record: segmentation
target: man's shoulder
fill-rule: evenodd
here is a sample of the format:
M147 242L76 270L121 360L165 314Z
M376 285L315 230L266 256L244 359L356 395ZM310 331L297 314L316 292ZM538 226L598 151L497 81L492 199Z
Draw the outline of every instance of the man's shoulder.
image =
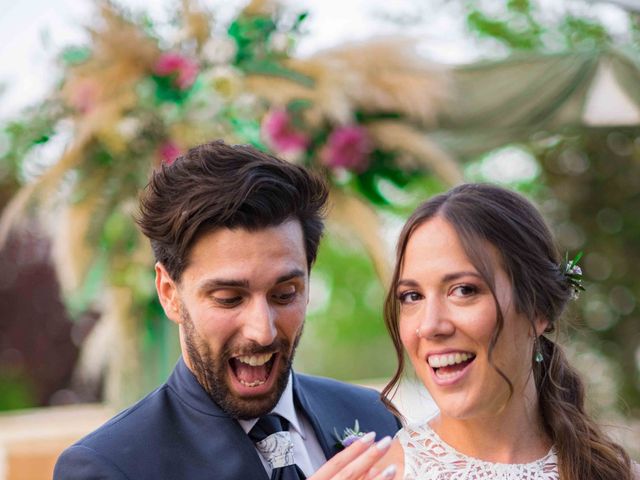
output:
M299 389L306 398L315 403L319 401L336 409L340 408L350 410L363 410L371 412L376 412L381 415L393 417L381 400L380 392L372 388L358 385L324 377L302 374L296 374L296 379Z
M323 391L330 395L334 394L352 396L358 397L362 396L380 398L379 392L372 388L325 377L305 374L300 373L296 373L296 379L305 390L314 390Z
M391 435L397 431L400 425L399 421L386 407L381 400L380 393L375 389L344 382L333 379L302 374L295 374L299 399L308 415L316 417L319 423L334 426L340 433L347 427L353 428L356 418L364 431L375 431L382 435Z
M168 405L167 397L168 393L168 386L164 384L135 403L115 415L101 426L78 441L75 445L81 445L92 447L103 442L112 443L122 442L124 439L131 440L127 437L135 438L140 436L140 432L146 429L150 429L157 428L158 422L166 412Z
M122 460L129 456L143 457L145 453L153 450L153 438L162 438L162 419L167 411L167 386L163 385L134 404L117 414L101 426L66 449L57 460L53 479L109 478L126 479L131 478L122 470L122 465L130 462Z

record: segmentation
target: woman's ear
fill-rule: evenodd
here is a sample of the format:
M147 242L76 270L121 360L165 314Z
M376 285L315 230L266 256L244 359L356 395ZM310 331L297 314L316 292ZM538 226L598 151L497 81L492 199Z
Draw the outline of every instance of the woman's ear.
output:
M169 274L164 266L159 261L155 265L155 271L156 275L155 284L159 300L167 317L176 324L182 323L182 319L180 313L180 301L176 284Z
M535 334L536 337L538 337L544 333L546 331L550 324L549 320L543 317L537 317L534 322Z

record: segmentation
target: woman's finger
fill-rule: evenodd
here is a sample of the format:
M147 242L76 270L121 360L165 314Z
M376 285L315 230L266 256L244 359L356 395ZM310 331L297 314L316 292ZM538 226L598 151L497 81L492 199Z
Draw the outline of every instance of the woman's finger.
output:
M333 478L335 480L345 480L358 479L365 476L378 460L389 450L392 440L388 436L371 446L364 452L339 471ZM374 478L384 478L386 479L393 478L393 474L391 477L387 476L381 477L379 476ZM388 476L388 471L384 473Z
M389 465L378 474L372 477L371 476L372 480L390 480L394 478L397 472L397 468L396 466L392 464L393 465Z
M336 455L326 463L313 475L308 480L332 480L337 474L371 447L375 439L375 432L369 432L344 450Z

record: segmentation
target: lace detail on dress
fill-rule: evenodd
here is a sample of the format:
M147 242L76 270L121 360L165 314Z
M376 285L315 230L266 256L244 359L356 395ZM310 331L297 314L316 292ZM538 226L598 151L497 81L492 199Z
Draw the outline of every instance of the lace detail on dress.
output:
M396 436L402 445L404 452L404 480L476 480L489 479L512 480L558 480L557 458L554 447L542 458L530 463L522 464L506 464L486 462L475 458L466 456L458 452L444 442L440 438L426 423L421 426L409 426L400 430Z

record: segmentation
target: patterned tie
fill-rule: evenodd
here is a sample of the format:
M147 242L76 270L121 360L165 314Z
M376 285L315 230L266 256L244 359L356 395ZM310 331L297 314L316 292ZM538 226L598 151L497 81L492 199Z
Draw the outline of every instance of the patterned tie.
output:
M250 431L249 436L255 443L256 447L264 458L272 468L271 480L305 480L306 478L301 469L295 464L293 452L293 446L288 429L288 421L280 416L275 414L271 414L262 417Z

